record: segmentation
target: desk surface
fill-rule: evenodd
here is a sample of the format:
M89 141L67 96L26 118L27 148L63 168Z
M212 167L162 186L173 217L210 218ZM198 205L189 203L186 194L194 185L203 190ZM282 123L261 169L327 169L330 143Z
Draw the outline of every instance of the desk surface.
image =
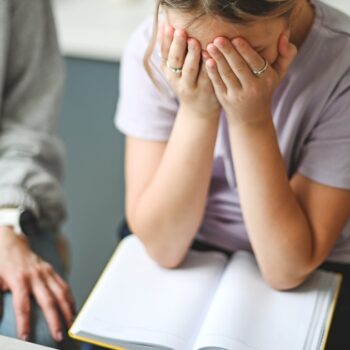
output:
M54 349L37 345L30 343L21 341L14 339L1 336L0 337L0 349L3 350L54 350Z

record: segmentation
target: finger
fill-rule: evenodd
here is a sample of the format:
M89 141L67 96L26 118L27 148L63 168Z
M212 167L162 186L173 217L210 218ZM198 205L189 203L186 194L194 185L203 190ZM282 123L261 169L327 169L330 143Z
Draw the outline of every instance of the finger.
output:
M177 68L181 68L183 67L187 49L187 37L186 33L182 30L175 30L173 40L170 47L168 58L168 63L170 67Z
M228 63L225 57L224 56L217 47L213 44L209 44L207 48L209 53L211 56L215 61L217 69L217 71L220 75L222 80L226 86L226 88L232 87L235 88L240 88L241 84L238 79L236 75ZM208 67L212 68L212 62Z
M164 21L161 21L159 24L158 28L157 37L157 42L161 45L163 41L165 33L165 25Z
M41 277L37 277L32 280L32 291L37 302L43 313L48 325L50 332L52 336L55 341L60 342L63 340L63 336L61 324L59 314L57 309L57 305L55 297L46 285L46 282Z
M203 50L202 53L202 58L205 63L208 59L212 58L211 57L208 52Z
M56 299L58 306L60 309L66 322L67 327L70 327L72 323L73 319L73 309L69 299L68 292L68 287L62 287L52 275L46 277L46 280L47 286L50 290Z
M273 67L277 73L281 80L282 79L283 79L287 72L290 66L297 54L297 49L294 45L290 43L288 38L284 33L280 38L278 47L279 49L279 55L277 59L273 65Z
M170 48L173 38L174 32L174 28L173 28L170 26L164 26L164 30L163 28L164 33L161 44L161 55L163 59L163 61L166 61L168 58Z
M252 76L252 72L246 61L242 57L237 51L232 44L228 39L221 37L214 39L214 44L222 54L225 58L229 66L239 80L241 85L248 84L251 80Z
M250 79L255 78L255 77L253 73L254 70L259 70L265 66L265 61L250 45L247 41L241 38L235 38L232 43L235 47L237 51L250 67L250 71L246 79Z
M57 282L61 287L62 289L68 291L66 292L68 300L72 307L74 312L75 312L75 300L68 285L63 279L63 278L56 273L54 271L53 276Z
M208 75L213 85L214 90L217 96L221 96L226 94L227 93L227 89L218 71L216 63L214 59L208 59L205 63Z
M16 320L17 330L18 337L26 341L29 339L30 329L30 295L26 280L22 279L23 280L18 280L14 281L13 285L10 285L10 289L12 293L14 311Z
M183 78L185 83L190 87L194 87L196 84L200 68L201 50L199 43L194 39L188 39L188 52L185 59L182 72Z

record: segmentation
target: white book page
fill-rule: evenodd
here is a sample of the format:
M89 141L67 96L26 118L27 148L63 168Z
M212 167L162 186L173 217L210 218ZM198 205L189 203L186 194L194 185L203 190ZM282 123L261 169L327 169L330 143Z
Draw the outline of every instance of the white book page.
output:
M341 275L324 271L318 271L318 273L313 276L310 282L315 285L315 288L318 288L318 296L312 321L308 333L308 338L304 347L304 349L322 349L325 344L328 329L332 314L330 314L333 305L336 301L335 298L341 283Z
M142 244L134 235L124 240L109 264L72 328L71 333L80 336L89 334L92 338L95 334L101 342L101 337L116 345L121 344L125 345L125 341L143 345L154 344L173 349L185 350L189 345L194 332L197 332L213 294L222 275L227 259L223 254L212 252L191 252L181 268L170 270L159 267L147 254Z
M317 285L313 282L314 275L302 286L296 290L285 292L276 291L269 287L263 279L253 256L246 252L237 252L233 256L226 269L197 340L194 349L210 348L215 349L256 350L298 350L305 349L305 344L318 298Z

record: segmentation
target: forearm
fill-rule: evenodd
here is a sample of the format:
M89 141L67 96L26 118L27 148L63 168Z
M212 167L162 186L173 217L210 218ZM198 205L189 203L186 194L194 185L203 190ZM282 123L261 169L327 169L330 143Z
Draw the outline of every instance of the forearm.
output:
M13 1L11 15L7 20L12 29L8 31L8 44L4 57L8 57L4 71L6 71L3 94L0 98L1 109L0 122L0 206L24 206L39 215L40 223L46 230L53 232L58 230L65 214L62 183L63 148L61 142L56 138L55 133L63 89L64 70L62 57L59 52L50 3L44 0L29 2Z
M278 288L289 288L300 283L315 266L311 266L313 250L312 236L307 220L292 191L286 172L284 163L280 152L274 127L271 118L266 118L266 122L253 125L244 124L230 125L230 137L243 215L251 243L261 269L266 279Z
M203 216L212 168L212 162L219 120L218 115L208 117L196 115L189 109L180 107L173 130L162 159L154 177L138 199L136 205L129 210L128 220L133 231L140 236L149 252L158 261L167 261L163 264L170 266L176 265L183 259L197 231Z
M17 207L21 206L31 210L39 218L41 226L46 230L52 232L58 232L65 216L65 207L62 182L63 162L63 149L61 143L52 135L40 135L29 130L21 130L14 129L0 134L0 153L4 156L0 158L0 207Z

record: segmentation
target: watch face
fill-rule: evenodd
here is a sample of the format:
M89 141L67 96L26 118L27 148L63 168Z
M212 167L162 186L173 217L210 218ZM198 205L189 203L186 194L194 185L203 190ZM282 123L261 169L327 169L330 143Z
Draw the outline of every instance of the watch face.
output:
M37 220L34 214L29 210L24 210L20 215L19 222L22 232L29 236L32 235L38 234L40 230L38 224Z

